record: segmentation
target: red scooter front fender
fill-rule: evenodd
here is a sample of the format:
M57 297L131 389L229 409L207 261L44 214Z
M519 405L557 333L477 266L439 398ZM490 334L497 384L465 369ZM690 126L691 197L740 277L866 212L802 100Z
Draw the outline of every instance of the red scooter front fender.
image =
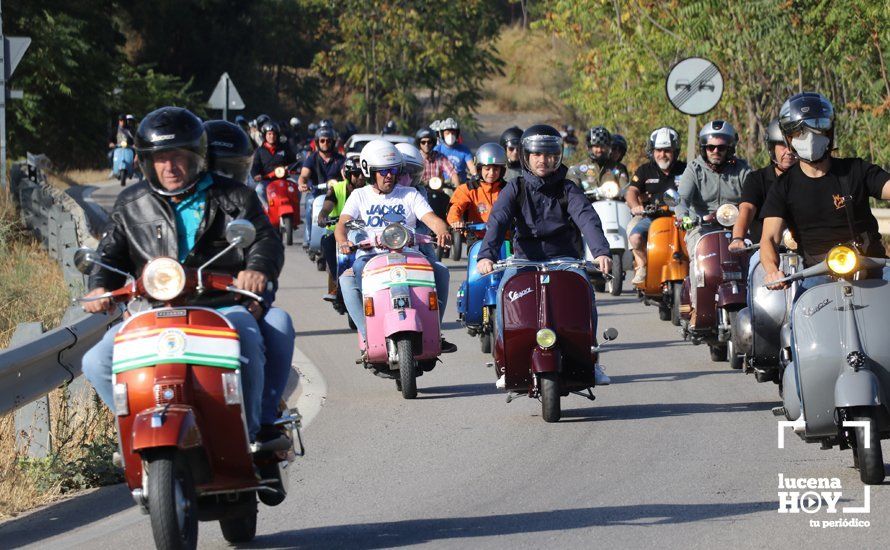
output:
M169 407L163 406L144 410L137 414L133 422L132 433L132 447L133 451L141 452L152 448L167 447L174 447L185 450L196 448L202 446L202 439L192 407L184 405L170 405Z
M559 372L562 358L561 350L557 347L545 350L539 347L535 347L532 351L532 371L537 374L551 372Z

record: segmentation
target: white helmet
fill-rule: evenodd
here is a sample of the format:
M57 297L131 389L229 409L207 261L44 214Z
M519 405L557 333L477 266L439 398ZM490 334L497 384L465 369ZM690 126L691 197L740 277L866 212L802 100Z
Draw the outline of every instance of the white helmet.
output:
M395 145L388 141L383 139L376 139L367 143L363 148L360 154L360 165L363 175L373 183L371 172L387 168L400 168L403 163L403 157Z
M672 149L675 155L679 154L680 148L679 135L673 128L666 126L657 129L651 133L647 146L647 154L651 157L655 149Z
M300 119L296 117L292 117L289 122L290 126L292 127L296 127L300 125L301 123Z
M416 171L422 171L424 166L424 161L420 151L411 143L395 143L396 148L402 156L406 171L413 173Z

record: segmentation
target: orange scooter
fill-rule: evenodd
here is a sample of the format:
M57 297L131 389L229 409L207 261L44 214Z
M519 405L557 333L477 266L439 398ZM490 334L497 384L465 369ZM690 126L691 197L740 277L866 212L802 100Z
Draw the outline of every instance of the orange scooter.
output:
M648 205L644 215L653 219L648 233L647 250L647 276L644 282L636 285L639 297L647 305L657 305L659 309L659 319L669 320L676 326L680 325L680 306L683 282L689 273L689 259L685 243L685 231L677 225L672 209L680 201L676 191L668 190L652 204Z

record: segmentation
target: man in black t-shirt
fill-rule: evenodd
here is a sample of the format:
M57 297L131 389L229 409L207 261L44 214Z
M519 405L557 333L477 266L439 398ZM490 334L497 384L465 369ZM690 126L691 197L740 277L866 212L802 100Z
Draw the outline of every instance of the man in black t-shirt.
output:
M765 280L767 284L786 277L779 269L777 246L781 239L782 224L787 223L797 241L806 266L817 264L834 245L856 241L867 256L886 258L878 229L878 223L870 209L868 198L890 199L890 175L880 167L858 158L835 159L831 157L834 125L834 108L827 99L817 93L805 92L791 97L782 107L780 114L780 127L786 142L800 160L772 186L763 208L763 227L761 243L761 261L767 273ZM770 288L785 288L788 284L782 283Z
M780 130L778 118L774 118L768 125L765 140L771 163L765 167L749 173L744 182L742 192L738 219L733 228L733 236L729 246L730 251L746 248L745 239L749 237L752 242L759 242L761 237L762 223L759 214L766 200L767 194L777 178L789 170L797 161L796 157L787 146Z
M651 218L643 218L644 207L653 200L658 198L669 189L676 189L679 178L686 169L686 162L678 161L679 151L679 134L671 127L662 127L651 133L647 146L647 152L650 162L641 165L636 171L627 190L626 201L634 217L627 228L629 241L635 260L635 273L632 284L641 284L646 280L647 260L645 249L648 231L651 224Z

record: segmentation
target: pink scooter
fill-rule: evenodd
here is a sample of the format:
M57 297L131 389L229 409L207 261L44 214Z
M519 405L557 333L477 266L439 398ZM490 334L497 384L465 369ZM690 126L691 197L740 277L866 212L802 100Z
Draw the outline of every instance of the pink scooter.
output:
M364 312L366 320L367 347L359 334L359 345L363 355L365 368L373 369L378 376L395 379L397 387L405 399L414 399L417 394L416 377L433 369L441 352L439 305L433 267L425 256L415 250L404 250L409 246L417 246L433 242L429 236L414 233L399 222L388 224L380 235L360 242L357 246L365 249L375 247L386 249L390 253L380 253L368 261L361 274Z

